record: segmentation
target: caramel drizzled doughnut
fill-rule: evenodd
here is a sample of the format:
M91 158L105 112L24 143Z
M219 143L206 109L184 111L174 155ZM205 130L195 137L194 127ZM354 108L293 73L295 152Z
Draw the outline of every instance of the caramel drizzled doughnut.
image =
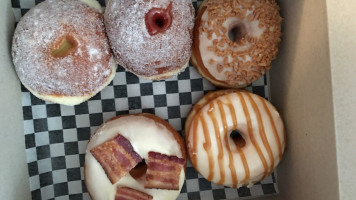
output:
M240 88L246 86L260 77L271 67L271 62L277 55L281 34L281 23L282 19L279 14L279 8L274 0L261 0L257 1L245 0L205 0L201 5L198 11L195 23L191 62L197 68L201 75L209 80L216 86L228 88Z
M115 58L120 65L138 76L142 78L155 80L168 78L177 74L184 69L188 64L191 53L192 37L194 22L194 9L190 0L110 0L107 5L104 16L107 32Z
M126 187L143 193L152 196L154 200L172 200L177 198L183 185L185 176L185 166L186 154L185 145L182 137L165 121L151 114L137 114L135 115L126 115L118 116L109 120L102 125L90 139L86 151L84 170L85 182L89 193L92 199L97 200L105 199L110 200L114 200L117 188L122 187Z
M204 96L193 108L187 117L185 129L186 139L188 154L195 169L208 180L218 184L236 188L246 185L250 186L268 176L281 160L285 147L285 135L283 123L277 111L269 102L255 94L240 90L219 90L221 91L211 92Z
M37 97L44 100L67 105L76 105L88 99L93 96L106 86L114 77L116 70L116 64L110 50L109 44L106 35L102 15L99 11L100 6L92 7L80 1L74 0L47 0L35 6L23 16L18 24L13 37L12 52L13 60L18 77L25 87ZM92 5L98 5L97 1L92 1L84 0Z

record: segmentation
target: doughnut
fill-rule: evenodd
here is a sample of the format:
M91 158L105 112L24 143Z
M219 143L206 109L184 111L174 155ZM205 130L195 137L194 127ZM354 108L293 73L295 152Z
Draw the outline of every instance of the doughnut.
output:
M257 182L262 180L269 175L281 160L285 147L285 135L284 126L279 114L273 106L267 101L257 95L241 90L228 89L209 93L196 103L190 112L186 120L185 131L185 136L188 154L193 166L204 178L217 184L237 188L245 185L250 186Z
M169 0L109 0L104 16L105 23L108 36L114 56L119 64L139 77L152 80L159 80L168 78L176 75L188 66L191 51L195 12L191 0L181 0L177 1Z
M229 88L241 88L246 86L257 79L268 71L271 66L271 61L277 56L281 34L281 23L282 19L279 14L279 8L274 0L261 0L257 1L245 0L205 0L200 6L197 14L193 36L193 42L191 62L197 69L200 74L218 87Z
M182 137L165 121L151 114L136 114L134 115L123 115L110 119L101 126L90 139L86 151L84 169L85 183L91 198L99 200L104 199L113 200L118 196L138 197L134 199L172 200L177 198L183 185L185 177L185 165L186 155L185 144Z
M101 7L95 0L84 0L94 7L80 1L74 0L47 0L31 8L20 20L13 35L12 52L13 62L18 76L23 85L34 95L43 100L66 105L75 105L83 102L96 94L112 81L116 72L116 64L111 52L108 40L105 31L102 14L100 12Z

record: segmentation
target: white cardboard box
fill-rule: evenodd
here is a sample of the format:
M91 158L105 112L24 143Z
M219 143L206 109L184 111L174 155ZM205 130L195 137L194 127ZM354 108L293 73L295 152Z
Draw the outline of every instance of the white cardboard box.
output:
M283 28L283 37L279 55L270 72L271 78L271 91L272 103L279 109L285 121L288 141L284 158L278 167L278 182L280 194L262 199L295 200L308 200L321 199L325 200L348 199L355 199L356 195L356 90L352 89L356 86L356 58L355 54L356 50L356 21L353 14L356 9L356 1L352 0L339 1L335 0L278 0L281 10L281 14L284 19ZM2 130L0 134L0 199L31 199L28 181L28 172L25 153L21 101L20 84L14 71L9 53L14 24L14 20L10 0L0 0L0 70L0 126Z

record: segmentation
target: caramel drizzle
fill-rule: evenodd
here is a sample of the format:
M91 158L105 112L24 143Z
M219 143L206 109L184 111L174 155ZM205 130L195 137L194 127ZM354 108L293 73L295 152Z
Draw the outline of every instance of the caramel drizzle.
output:
M228 154L229 158L229 166L231 173L233 185L232 187L235 188L237 187L238 180L235 167L234 162L233 156L229 145L229 137L227 127L226 115L224 110L223 108L223 104L219 99L217 102L218 106L221 116L223 127L224 133L224 139Z
M191 156L191 161L193 166L198 166L196 165L197 163L197 154L196 156L197 152L197 134L196 134L198 127L198 121L195 117L194 119L193 124L193 147L192 152L193 152Z
M246 103L244 98L241 93L236 93L239 97L240 98L243 110L246 117L247 124L249 137L250 137L251 141L255 148L261 160L265 171L264 176L264 178L267 174L268 169L268 165L264 156L261 150L254 137L253 132L252 126L251 119Z
M204 100L201 104L200 100L193 108L193 110L196 110L194 111L199 112L201 109L203 107L213 99L219 96L219 93L215 92L210 92L203 97Z
M208 111L208 115L212 120L214 127L215 138L217 142L218 150L218 163L220 170L220 179L217 184L223 184L225 180L225 173L223 165L223 156L224 158L222 140L219 129L219 125L214 114L215 104L210 102L213 99L217 96L212 93L206 96L210 97L203 104L196 105L197 109L194 109L196 113L196 116L188 126L190 131L191 124L193 128L192 132L193 136L193 153L196 153L198 145L198 129L199 121L202 125L205 142L203 144L203 149L208 153L209 173L207 178L210 182L213 179L214 175L215 162L214 161L211 148L212 146L211 140L208 128L201 108L210 103ZM236 92L240 100L246 119L249 136L260 158L265 170L264 175L262 179L272 172L274 165L274 160L271 148L266 136L260 111L256 103L250 94L243 92L251 103L252 108L256 114L260 136L267 151L268 155L271 159L271 166L270 168L257 142L254 137L250 113L249 113L245 99L241 93ZM217 98L218 111L222 120L223 130L225 134L224 139L228 153L229 161L229 166L231 173L233 183L232 187L237 187L238 183L238 179L236 169L234 163L234 158L229 145L228 125L227 124L226 114L223 108L223 102ZM261 97L260 99L268 116L273 129L274 135L276 139L279 150L279 154L280 160L282 155L282 147L276 126L271 113L267 105ZM240 147L236 146L236 148L240 156L245 172L246 176L241 182L242 184L246 184L250 178L250 171L247 160L243 151ZM230 112L233 124L233 130L237 130L238 126L235 109L228 94L226 95L227 105ZM197 156L195 154L191 156L193 166L196 166L197 162Z
M268 107L267 106L266 101L265 103L264 99L260 98L261 101L265 110L266 110L266 112L270 120L272 127L275 138L276 139L279 153L279 160L281 160L282 156L282 148L280 140L276 126L271 113Z
M273 170L274 166L274 159L272 151L268 141L266 135L262 119L260 111L256 103L249 93L245 93L250 101L254 111L255 112L258 124L259 132L261 138L263 142L263 144L266 149L271 162L271 165L269 171L268 169L268 174ZM264 179L267 174L265 174L265 176L260 180Z
M209 106L208 114L210 117L213 123L214 127L215 138L217 143L218 149L218 161L220 176L220 180L216 183L222 185L223 184L225 180L225 174L223 162L224 152L223 153L222 141L220 135L219 126L214 114L215 107L214 106L212 102Z
M209 174L207 178L207 180L211 181L213 179L214 173L214 161L212 157L211 146L211 141L207 126L205 122L204 116L202 115L200 115L200 120L202 124L205 141L203 144L203 146L208 155L209 169ZM195 132L194 134L196 134Z
M190 129L193 123L193 143L192 152L194 152L190 155L193 166L196 166L197 161L197 157L196 152L197 154L197 148L198 144L197 137L198 121L197 117L193 117L196 116L200 116L201 114L201 108L206 105L209 101L219 95L215 92L210 92L204 96L203 99L202 99L195 104L191 112L188 116L186 121L190 121L191 122L186 124L186 130L188 130L186 133L186 135L187 141L190 136ZM193 119L189 120L189 118L191 118Z
M241 158L246 175L244 179L240 182L245 183L250 179L250 172L249 167L247 161L247 160L244 153L240 147L236 145L236 148ZM233 129L236 130L237 130L238 126L238 124L234 107L233 106L229 97L230 96L226 96L228 103L229 104L227 104L231 113L233 124Z

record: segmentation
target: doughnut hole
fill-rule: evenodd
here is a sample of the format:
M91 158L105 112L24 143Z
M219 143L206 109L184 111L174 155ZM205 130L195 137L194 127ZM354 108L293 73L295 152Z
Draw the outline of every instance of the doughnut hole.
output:
M230 138L232 139L236 146L239 146L237 147L243 148L246 144L246 142L242 135L241 135L239 131L235 130L233 130L230 134Z
M158 27L163 28L165 25L167 20L166 20L164 16L160 15L155 15L155 23Z
M231 41L237 43L247 34L246 26L242 23L235 23L229 27L228 36Z
M144 159L139 163L134 167L134 168L129 171L131 172L129 172L131 176L135 179L139 179L141 177L145 174L146 174L147 168L147 164L146 164Z
M155 35L159 33L163 33L171 27L172 21L172 3L170 3L168 7L166 9L158 8L152 8L145 16L145 22L147 30L150 35Z
M60 57L64 57L68 55L76 49L78 45L78 43L72 36L66 35L68 36L63 37L62 41L61 39L60 41L54 50L52 50L52 56L57 58Z

